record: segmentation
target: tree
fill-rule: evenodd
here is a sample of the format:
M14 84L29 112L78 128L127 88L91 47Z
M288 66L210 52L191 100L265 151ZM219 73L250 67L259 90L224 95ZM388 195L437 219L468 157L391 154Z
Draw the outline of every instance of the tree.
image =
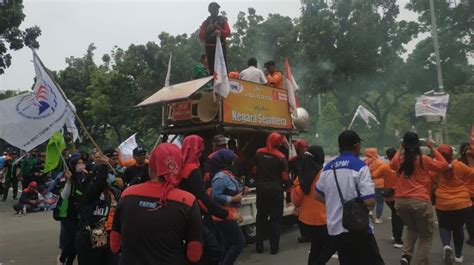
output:
M21 49L25 46L31 48L38 48L39 44L36 39L41 35L41 31L39 27L35 26L21 30L19 28L25 17L23 10L22 0L7 0L0 4L0 75L4 73L5 69L11 65L12 57L8 50L17 50Z

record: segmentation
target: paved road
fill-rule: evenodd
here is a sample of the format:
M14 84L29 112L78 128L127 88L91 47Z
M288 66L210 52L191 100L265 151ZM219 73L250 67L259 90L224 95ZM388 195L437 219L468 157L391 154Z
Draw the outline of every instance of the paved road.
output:
M56 256L58 252L58 245L59 223L53 220L51 212L45 212L29 214L21 217L14 215L11 209L12 202L8 201L0 204L0 265L12 264L19 265L30 265L34 264L47 265L54 265ZM238 264L259 265L269 264L276 265L289 265L306 264L307 256L309 245L296 243L298 232L296 228L288 228L284 230L281 241L281 252L277 255L273 256L268 253L260 254L256 254L253 245L247 246L239 259ZM376 226L376 237L383 256L387 265L399 264L400 250L394 249L390 243L390 220L384 215L384 223ZM436 265L442 265L442 248L440 243L437 228L435 232L431 256L431 264ZM464 264L474 264L474 248L466 245L464 252L465 260ZM332 260L327 264L331 265L338 264L337 260ZM386 208L385 215L390 211Z

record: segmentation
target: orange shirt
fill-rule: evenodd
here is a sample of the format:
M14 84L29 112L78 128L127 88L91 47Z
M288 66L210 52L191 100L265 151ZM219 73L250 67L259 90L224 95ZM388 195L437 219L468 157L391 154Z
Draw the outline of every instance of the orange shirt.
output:
M430 171L437 172L445 171L449 169L449 165L441 154L435 150L434 153L435 160L427 156L423 155L415 160L415 169L413 173L410 177L406 177L403 173L399 178L395 191L395 197L401 197L413 199L428 202L430 202L430 195L432 180L429 173ZM390 163L391 170L398 172L403 161L403 157L398 150Z
M474 178L474 168L470 168L462 162L454 159L451 166L451 170L438 174L439 178L438 185L436 191L436 209L445 211L458 210L471 207L472 203L468 186L466 184Z
M269 73L267 76L267 85L272 86L278 88L284 88L283 76L281 72L280 71L276 71L272 74Z
M326 214L326 209L324 204L316 200L315 197L316 193L315 188L317 182L320 176L321 171L317 175L314 180L311 186L310 193L307 195L304 194L301 188L298 180L295 181L295 189L291 192L291 196L292 200L296 207L300 207L299 208L298 220L308 225L324 225L327 223Z
M376 169L374 173L372 174L374 179L383 179L384 181L384 188L390 188L395 190L398 181L398 177L397 172L391 169L390 167L390 163L385 163ZM393 201L395 200L395 196L393 195L389 197L385 197L385 201Z
M371 173L375 188L383 188L384 186L384 178L382 177L376 177L374 174L377 169L384 165L384 161L380 159L377 159L373 161L368 165L370 173Z

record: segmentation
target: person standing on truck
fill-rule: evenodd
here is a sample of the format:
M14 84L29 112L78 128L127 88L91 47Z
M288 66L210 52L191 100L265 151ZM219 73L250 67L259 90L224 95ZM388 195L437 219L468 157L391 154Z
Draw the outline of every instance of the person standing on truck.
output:
M193 69L192 79L194 80L206 77L210 76L209 75L208 63L206 54L202 54L200 57L200 62L195 65Z
M276 66L274 61L269 61L264 64L266 70L267 78L266 76L267 81L267 85L277 88L284 88L284 83L283 76L282 72L276 69Z
M218 36L220 38L224 55L224 59L226 62L226 40L230 35L230 28L228 24L227 19L223 16L219 16L220 5L215 2L211 2L208 7L210 15L202 24L200 28L200 32L199 36L201 41L205 43L205 49L208 62L210 75L214 75L214 62L216 50L216 40Z
M244 70L240 73L239 78L242 80L260 84L266 84L267 80L263 71L257 68L257 60L253 57L248 60L248 68Z
M283 214L283 205L284 201L283 190L283 181L289 181L288 170L288 163L283 153L277 149L285 143L284 136L278 133L271 133L268 137L266 147L258 149L255 158L255 168L257 199L257 222L256 249L257 253L262 253L264 250L263 238L268 219L270 216L270 250L272 255L279 253L279 242L281 230L281 222Z
M181 150L183 161L183 166L182 179L179 188L191 193L195 196L199 203L203 222L203 255L200 264L217 265L221 257L221 243L215 232L217 232L213 221L210 217L211 215L221 219L239 221L242 219L240 214L238 212L232 213L225 209L220 207L216 202L212 200L206 192L205 189L200 168L200 158L204 150L204 140L199 136L195 135L191 135L184 138Z

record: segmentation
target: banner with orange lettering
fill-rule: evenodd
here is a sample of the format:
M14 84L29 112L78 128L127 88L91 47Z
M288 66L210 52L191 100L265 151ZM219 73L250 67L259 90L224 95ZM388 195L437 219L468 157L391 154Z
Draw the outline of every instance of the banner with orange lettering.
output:
M292 129L292 121L288 105L288 94L286 90L235 79L230 79L230 85L231 89L228 97L223 100L223 121L224 123L282 129Z

